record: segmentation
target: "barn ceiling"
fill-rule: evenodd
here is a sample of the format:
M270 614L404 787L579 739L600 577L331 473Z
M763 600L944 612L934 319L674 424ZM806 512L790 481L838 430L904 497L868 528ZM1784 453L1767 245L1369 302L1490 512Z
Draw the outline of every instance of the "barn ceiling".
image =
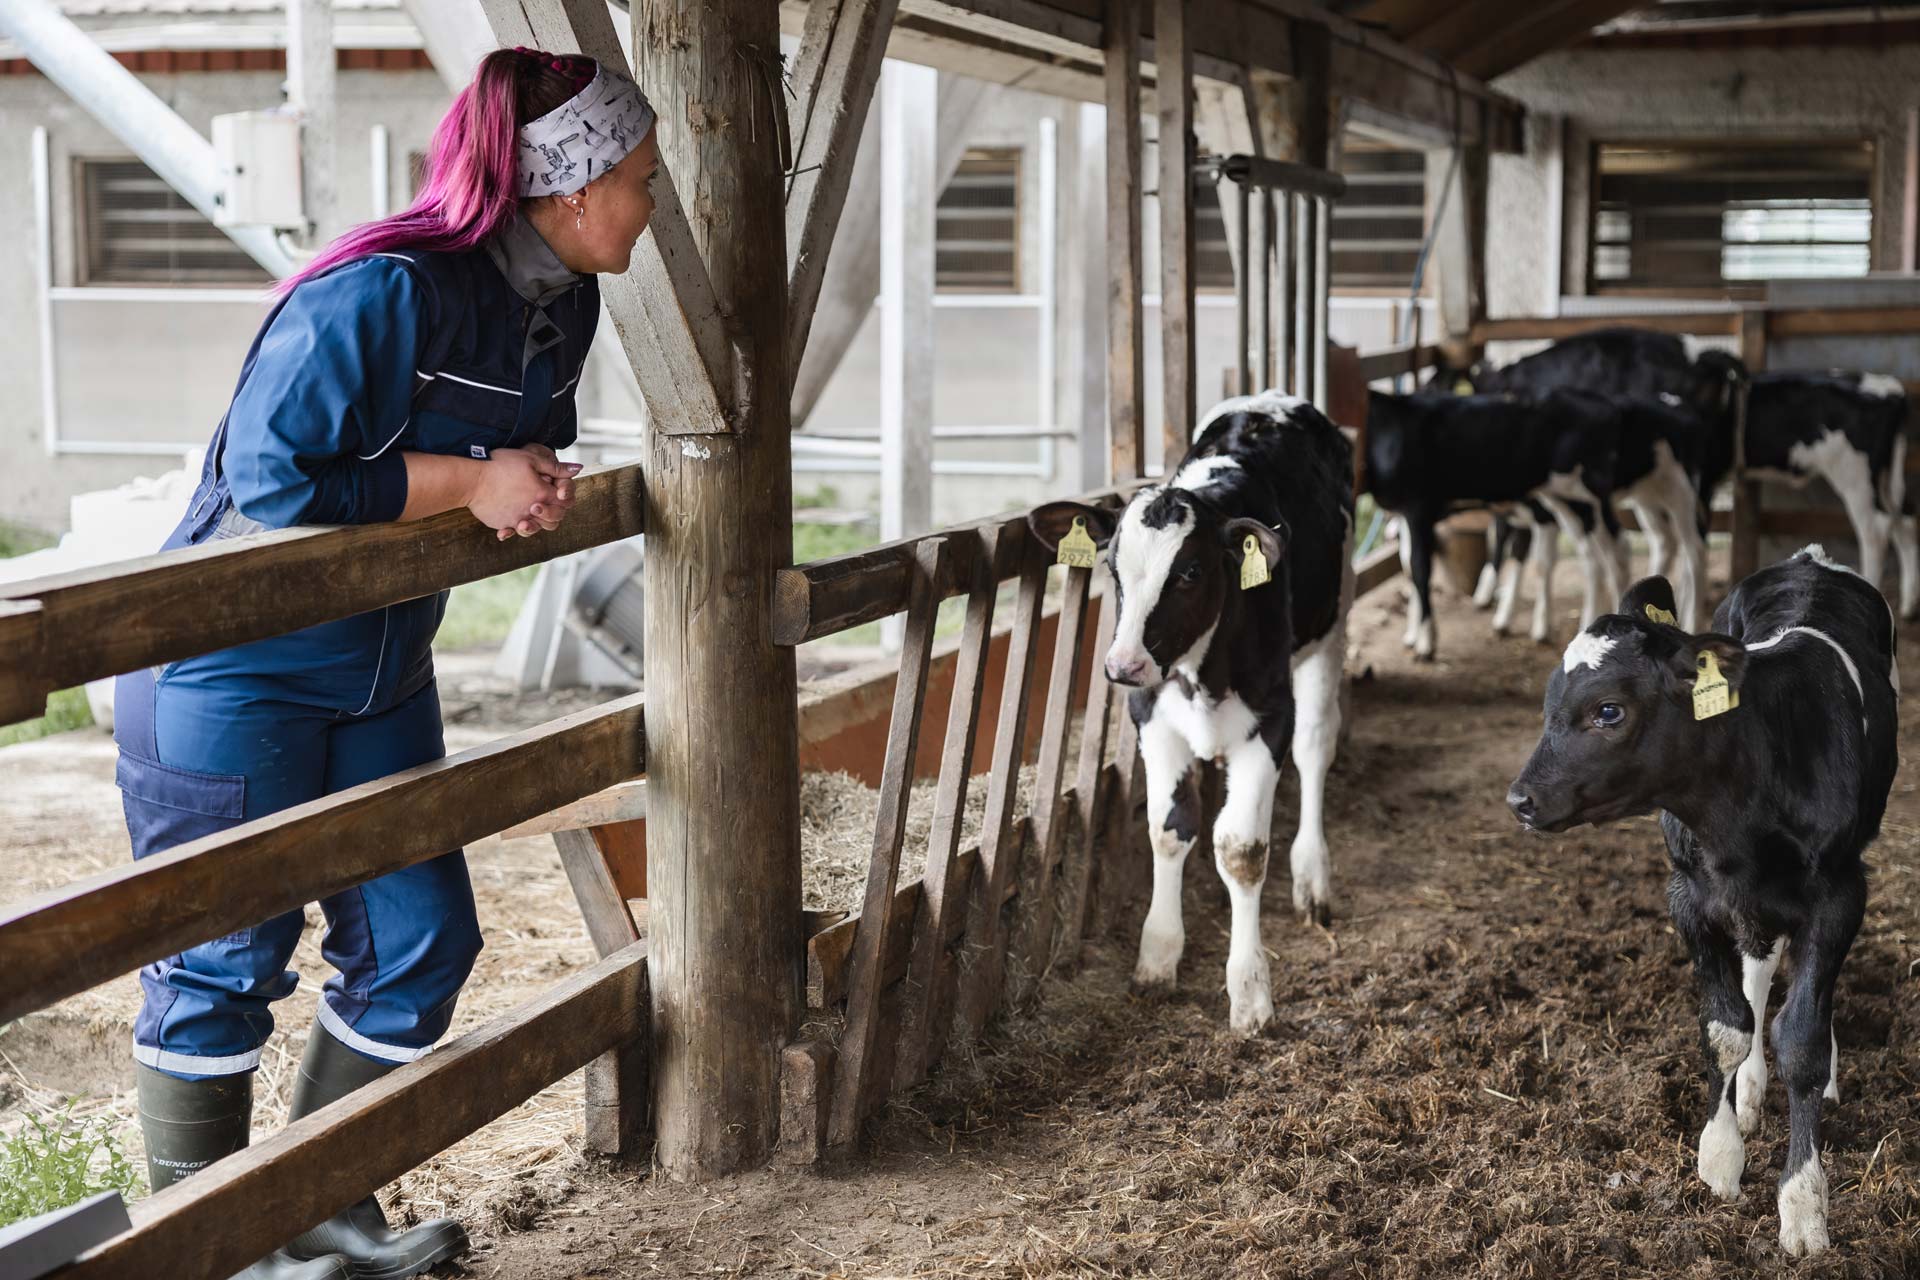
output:
M1920 0L1871 4L1856 0L1664 0L1650 5L1644 0L1331 0L1329 6L1348 18L1381 29L1407 45L1452 63L1461 71L1484 81L1502 75L1541 55L1582 41L1594 34L1639 34L1737 28L1812 26L1829 23L1883 22L1920 17Z

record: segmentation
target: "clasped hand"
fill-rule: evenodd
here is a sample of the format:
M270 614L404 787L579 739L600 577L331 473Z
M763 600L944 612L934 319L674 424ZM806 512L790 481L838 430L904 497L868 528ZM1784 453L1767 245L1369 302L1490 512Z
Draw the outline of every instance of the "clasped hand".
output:
M543 445L531 444L520 447L494 450L481 468L468 509L502 541L517 534L524 537L556 529L575 502L574 478L581 469L580 464L561 462L552 450Z

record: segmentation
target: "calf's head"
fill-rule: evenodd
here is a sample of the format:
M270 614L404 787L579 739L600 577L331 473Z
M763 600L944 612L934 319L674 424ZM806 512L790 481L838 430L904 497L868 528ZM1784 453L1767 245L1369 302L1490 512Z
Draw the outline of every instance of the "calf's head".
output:
M1704 666L1713 665L1736 694L1745 675L1745 648L1731 637L1711 633L1691 634L1657 618L1673 616L1674 592L1664 577L1639 581L1622 599L1619 613L1603 616L1575 637L1548 681L1543 710L1543 732L1528 762L1507 793L1508 806L1528 829L1557 832L1585 823L1600 823L1664 807L1699 773L1707 735L1722 731L1715 719L1695 720L1694 694Z
M1108 679L1118 684L1148 688L1162 682L1183 658L1199 659L1218 624L1231 592L1238 591L1246 539L1251 536L1275 583L1255 590L1273 590L1280 585L1288 534L1283 522L1278 529L1251 518L1230 518L1203 497L1184 489L1155 485L1139 491L1120 513L1072 502L1055 502L1033 509L1028 518L1031 531L1052 551L1080 518L1097 545L1105 551L1120 606L1114 639L1104 661Z

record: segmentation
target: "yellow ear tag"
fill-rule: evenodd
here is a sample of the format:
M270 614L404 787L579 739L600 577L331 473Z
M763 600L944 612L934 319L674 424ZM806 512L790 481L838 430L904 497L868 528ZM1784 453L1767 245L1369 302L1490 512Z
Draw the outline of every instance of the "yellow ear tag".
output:
M1644 606L1645 617L1654 622L1670 625L1677 625L1677 618L1673 613L1663 609L1656 605L1649 603Z
M1702 651L1698 656L1699 675L1693 690L1693 706L1696 721L1708 719L1725 713L1739 706L1738 692L1732 689L1720 670L1717 658L1711 651Z
M1271 575L1264 555L1260 549L1256 535L1248 534L1243 541L1243 560L1240 572L1240 586L1242 590L1249 590L1269 582Z
M1453 393L1457 396L1467 396L1475 393L1475 389L1472 383L1463 378L1457 380L1453 385Z
M1098 548L1087 531L1084 517L1075 515L1071 530L1060 541L1057 548L1056 564L1074 568L1091 569L1095 566Z

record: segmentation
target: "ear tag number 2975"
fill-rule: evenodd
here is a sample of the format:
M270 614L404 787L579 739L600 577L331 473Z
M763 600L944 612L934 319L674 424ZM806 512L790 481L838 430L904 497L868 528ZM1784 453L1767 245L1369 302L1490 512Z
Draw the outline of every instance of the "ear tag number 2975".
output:
M1074 516L1071 531L1058 542L1056 564L1089 570L1095 567L1098 548L1087 531L1085 517Z
M1243 540L1243 559L1240 571L1240 586L1242 590L1249 590L1269 582L1271 575L1264 555L1255 536L1249 533Z
M1693 691L1694 718L1699 721L1721 715L1739 706L1738 690L1733 690L1720 670L1716 655L1711 650L1704 650L1698 654L1698 676Z

